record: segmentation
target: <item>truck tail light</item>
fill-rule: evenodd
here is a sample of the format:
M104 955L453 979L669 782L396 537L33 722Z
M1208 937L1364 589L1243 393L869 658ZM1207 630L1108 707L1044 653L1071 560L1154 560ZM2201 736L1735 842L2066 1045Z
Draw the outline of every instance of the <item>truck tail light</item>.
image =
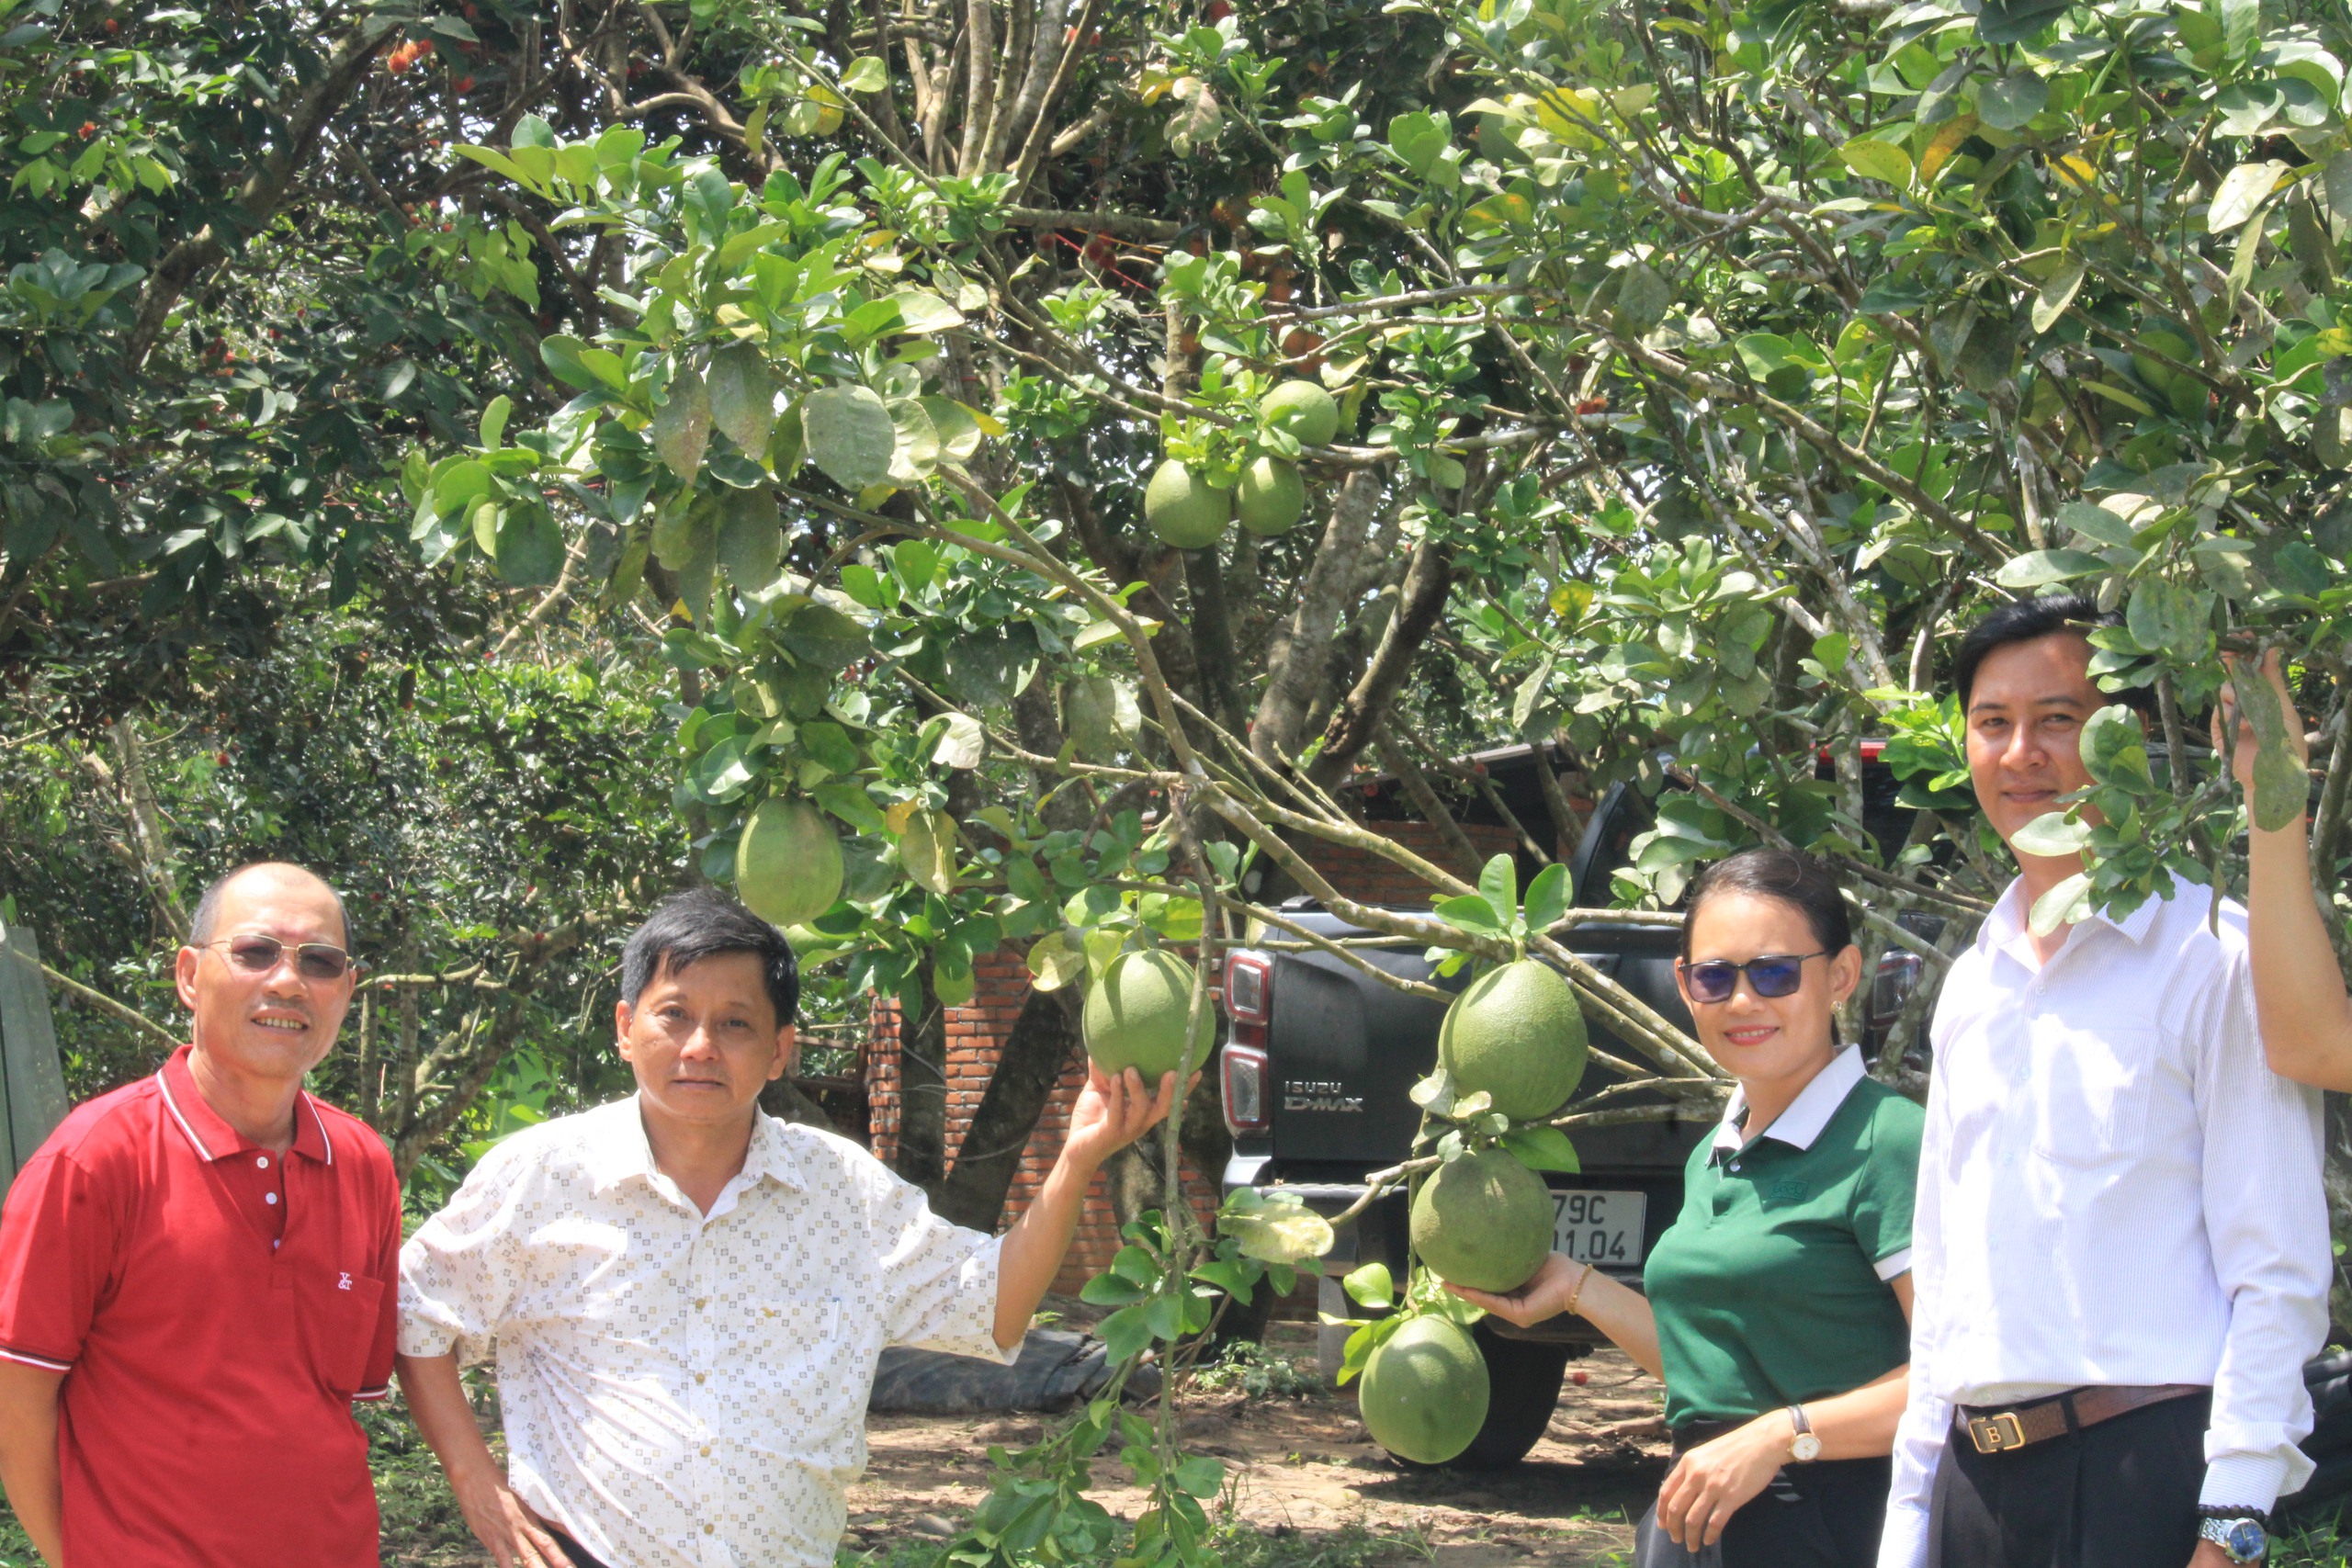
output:
M1263 1049L1233 1041L1225 1045L1221 1066L1221 1088L1224 1114L1229 1132L1235 1135L1264 1132L1272 1125L1268 1090L1268 1055Z
M1227 1010L1237 1023L1253 1023L1262 1028L1271 1017L1272 956L1247 950L1234 950L1227 953L1225 964L1224 992Z
M1890 951L1882 955L1875 973L1870 1002L1872 1027L1882 1032L1893 1027L1907 1000L1920 980L1923 963L1917 954L1905 951Z
M1244 949L1229 951L1225 960L1223 991L1226 1009L1231 1021L1230 1033L1221 1059L1220 1080L1222 1104L1228 1130L1236 1135L1266 1132L1271 1126L1270 1069L1266 1043L1272 1004L1272 958L1268 954Z

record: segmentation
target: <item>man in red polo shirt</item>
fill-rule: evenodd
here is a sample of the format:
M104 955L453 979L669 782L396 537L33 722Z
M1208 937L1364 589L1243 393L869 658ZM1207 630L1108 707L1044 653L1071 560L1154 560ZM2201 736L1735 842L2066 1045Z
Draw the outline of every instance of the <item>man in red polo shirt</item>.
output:
M70 1114L18 1176L0 1213L0 1479L21 1522L51 1568L373 1568L379 1562L377 1506L353 1402L386 1394L394 1350L401 1200L388 1155L369 1127L304 1093L303 1077L331 1049L355 987L341 900L321 879L297 867L266 863L232 872L206 893L177 960L177 991L194 1014L193 1037L153 1077L94 1100Z

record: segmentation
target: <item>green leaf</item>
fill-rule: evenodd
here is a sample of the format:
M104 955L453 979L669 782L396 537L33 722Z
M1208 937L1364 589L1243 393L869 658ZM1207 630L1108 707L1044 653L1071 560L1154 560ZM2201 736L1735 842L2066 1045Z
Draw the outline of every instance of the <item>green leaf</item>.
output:
M883 91L888 86L888 68L879 57L865 56L853 61L841 78L842 86L851 92L865 96Z
M1480 893L1497 917L1498 929L1508 929L1518 915L1517 885L1515 859L1510 854L1497 854L1489 859L1480 873L1478 884Z
M1983 0L1975 27L1978 38L1986 44L2000 45L2025 42L2056 23L2071 0Z
M2149 652L2168 653L2185 661L2203 657L2209 632L2213 596L2203 591L2163 579L2149 579L2135 586L2129 602L2125 624L2134 641Z
M1574 1174L1581 1171L1580 1161L1570 1139L1563 1129L1548 1126L1517 1128L1502 1136L1501 1145L1523 1165L1536 1171L1555 1171Z
M781 564L783 545L781 517L776 498L764 485L754 489L721 491L717 540L718 559L731 582L746 591L763 589L775 581Z
M2062 548L2023 554L2002 565L1995 579L2002 586L2013 588L2032 588L2108 570L2108 563L2098 556L2080 550Z
M2036 899L2030 915L2030 929L2035 936L2047 936L2062 927L2076 923L2088 917L2092 908L2090 898L2091 879L2086 874L2077 873L2067 877Z
M1389 125L1388 145L1397 157L1416 176L1425 176L1450 142L1450 131L1438 117L1424 111L1416 111L1394 118Z
M2276 189L2281 177L2289 172L2289 165L2275 159L2256 164L2241 164L2228 171L2217 190L2206 216L2209 233L2232 232L2243 227Z
M550 586L560 578L565 558L564 541L559 525L546 508L537 505L514 505L505 509L496 526L492 558L500 576L510 585L523 589Z
M1114 1274L1106 1272L1090 1278L1080 1292L1080 1299L1090 1304L1115 1307L1127 1305L1142 1299L1146 1292L1139 1287Z
M482 412L479 424L479 444L484 449L496 450L501 445L504 429L513 408L512 399L503 393L492 400Z
M940 296L922 290L905 290L889 297L899 309L899 331L915 334L927 334L946 331L965 324L965 316Z
M1151 1345L1153 1337L1152 1328L1147 1318L1146 1305L1136 1304L1125 1307L1102 1320L1094 1330L1103 1342L1107 1357L1114 1364L1132 1359Z
M2100 708L2086 720L2080 736L2079 748L2084 765L2094 780L2138 794L2149 794L2154 789L2142 720L2128 705L2118 704Z
M2069 258L2043 283L2031 308L2030 320L2035 334L2046 333L2064 314L2074 299L2085 277L2086 265L2080 258Z
M1344 1276L1341 1282L1343 1291L1349 1299L1368 1309L1385 1309L1393 1304L1395 1294L1393 1278L1386 1265L1378 1261L1361 1266Z
M2019 130L2045 107L2049 96L2048 84L2030 68L2020 66L2007 75L1980 88L1977 111L1981 122L2000 130Z
M2068 817L2065 813L2054 811L2037 817L2021 827L2013 837L2013 847L2020 853L2051 858L2077 854L2089 846L2093 830L2089 824Z
M1887 141L1865 137L1849 141L1839 151L1844 163L1857 175L1902 188L1907 188L1913 177L1914 162L1904 149Z
M775 386L762 352L752 344L739 342L719 348L713 356L707 386L711 422L743 453L756 459L766 451L775 421Z
M1195 1455L1183 1459L1170 1475L1170 1482L1181 1491L1192 1496L1204 1498L1215 1496L1222 1489L1225 1466L1216 1459L1204 1455Z
M2269 681L2256 677L2238 679L2233 684L2239 708L2253 729L2257 744L2250 814L2256 827L2265 831L2277 831L2292 824L2309 807L2309 775L2295 757L2286 729L2287 716ZM2256 667L2259 660L2242 665L2245 670Z
M1219 1233L1238 1242L1243 1255L1269 1263L1294 1264L1328 1254L1335 1239L1329 1222L1305 1206L1295 1196L1276 1190L1266 1192L1267 1203L1255 1213L1221 1214L1218 1223Z
M853 495L888 480L898 432L888 407L877 394L865 386L842 385L818 389L800 400L802 425L811 457L829 478Z
M666 401L655 411L651 424L652 443L664 464L690 487L699 472L711 427L711 406L703 378L690 364L681 364L671 380Z
M1433 905L1433 912L1441 919L1461 930L1481 933L1499 932L1507 928L1507 922L1498 924L1491 904L1480 895L1452 896Z
M1571 895L1569 874L1564 865L1554 863L1544 868L1530 883L1526 895L1526 922L1531 932L1543 931L1557 921L1566 911Z

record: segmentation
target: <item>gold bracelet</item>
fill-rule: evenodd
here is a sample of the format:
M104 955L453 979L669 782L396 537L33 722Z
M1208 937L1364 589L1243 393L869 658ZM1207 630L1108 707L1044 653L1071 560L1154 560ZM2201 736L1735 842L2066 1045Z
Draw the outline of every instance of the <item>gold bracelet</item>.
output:
M1578 1305L1582 1292L1593 1273L1593 1265L1586 1263L1577 1283L1572 1292L1564 1310L1569 1315L1579 1315Z

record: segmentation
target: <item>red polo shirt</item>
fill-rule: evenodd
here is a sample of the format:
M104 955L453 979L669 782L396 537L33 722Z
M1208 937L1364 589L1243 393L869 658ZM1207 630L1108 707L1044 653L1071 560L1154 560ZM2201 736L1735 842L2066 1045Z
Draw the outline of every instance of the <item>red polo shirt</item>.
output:
M388 1154L367 1124L301 1094L296 1108L296 1144L282 1159L234 1133L198 1095L182 1046L156 1076L96 1099L73 1111L19 1174L0 1212L0 1356L62 1373L60 1438L65 1568L250 1568L264 1562L322 1568L376 1568L379 1524L364 1437L349 1405L387 1393L395 1343L401 1197Z

